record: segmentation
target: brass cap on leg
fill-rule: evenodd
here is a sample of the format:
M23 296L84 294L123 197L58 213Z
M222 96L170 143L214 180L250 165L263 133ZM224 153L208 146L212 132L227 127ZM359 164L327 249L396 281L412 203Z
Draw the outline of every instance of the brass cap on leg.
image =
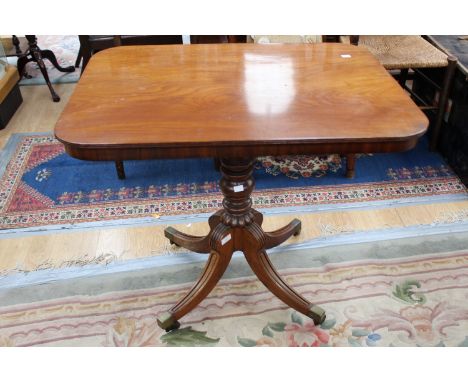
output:
M313 319L315 325L319 325L325 321L326 317L326 315L325 310L316 305L312 305L309 307L309 311L307 315L307 316Z
M180 327L180 323L176 320L170 312L165 312L160 315L157 319L157 323L160 328L165 330L167 332L178 329Z

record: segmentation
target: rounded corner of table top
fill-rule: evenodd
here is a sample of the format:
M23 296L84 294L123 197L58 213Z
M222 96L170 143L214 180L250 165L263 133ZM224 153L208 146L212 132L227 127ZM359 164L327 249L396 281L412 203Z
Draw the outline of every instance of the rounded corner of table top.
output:
M60 123L60 119L56 125L53 132L55 139L56 139L60 142L66 147L71 146L79 146L79 143L74 143L73 138L69 136L67 128L65 128L58 124Z
M53 133L54 134L54 138L66 146L68 143L55 129Z

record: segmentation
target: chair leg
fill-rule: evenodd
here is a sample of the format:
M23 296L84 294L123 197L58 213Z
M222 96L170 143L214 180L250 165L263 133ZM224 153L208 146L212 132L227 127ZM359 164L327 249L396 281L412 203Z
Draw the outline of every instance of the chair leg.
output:
M356 154L347 154L346 157L346 177L351 179L354 178L355 174L355 170Z
M15 48L15 52L17 56L18 55L22 54L22 52L20 48L20 42L17 36L16 35L12 35L12 42Z
M41 50L41 55L43 59L48 59L52 64L58 71L67 73L74 72L76 67L72 66L64 67L60 66L56 57L53 51L49 50L45 49L47 50Z
M82 54L82 50L81 46L80 46L77 57L75 63L75 68L78 68L80 65L81 61L83 57Z
M448 65L445 73L441 91L439 99L439 104L438 108L435 122L430 140L430 145L429 147L431 151L436 150L438 143L440 132L441 127L446 110L448 102L448 97L453 78L457 64L457 58L450 56L446 59L448 59Z
M87 55L83 53L82 58L82 69L80 75L80 77L83 73L90 59L90 56Z
M220 171L220 169L221 163L219 158L214 158L214 168L216 171Z
M122 180L126 178L124 166L123 161L115 161L116 170L117 172L118 178Z
M406 69L401 69L398 81L401 87L402 85L403 89L405 86L406 80L407 82L408 72L410 70Z

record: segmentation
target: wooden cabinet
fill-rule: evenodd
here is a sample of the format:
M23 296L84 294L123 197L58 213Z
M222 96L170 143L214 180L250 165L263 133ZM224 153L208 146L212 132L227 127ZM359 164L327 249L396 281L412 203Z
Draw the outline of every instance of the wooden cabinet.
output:
M446 159L449 164L466 185L468 183L468 40L464 39L460 36L426 36L429 41L443 50L447 53L457 57L458 63L456 71L449 96L449 100L443 123L441 130L440 141L438 148L440 152ZM423 98L437 100L438 96L421 81L415 75L413 89ZM443 76L443 71L432 69L427 69L425 73L436 82L441 83Z

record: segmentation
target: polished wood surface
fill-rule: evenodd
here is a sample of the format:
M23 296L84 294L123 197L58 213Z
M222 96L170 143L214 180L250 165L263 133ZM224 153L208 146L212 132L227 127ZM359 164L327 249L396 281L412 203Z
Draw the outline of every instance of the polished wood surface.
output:
M251 156L271 154L337 152L342 153L395 151L411 149L429 124L424 115L370 53L364 48L341 44L221 44L134 47L130 46L112 48L99 53L93 57L55 128L55 134L65 145L68 153L81 159L114 160L201 156Z

